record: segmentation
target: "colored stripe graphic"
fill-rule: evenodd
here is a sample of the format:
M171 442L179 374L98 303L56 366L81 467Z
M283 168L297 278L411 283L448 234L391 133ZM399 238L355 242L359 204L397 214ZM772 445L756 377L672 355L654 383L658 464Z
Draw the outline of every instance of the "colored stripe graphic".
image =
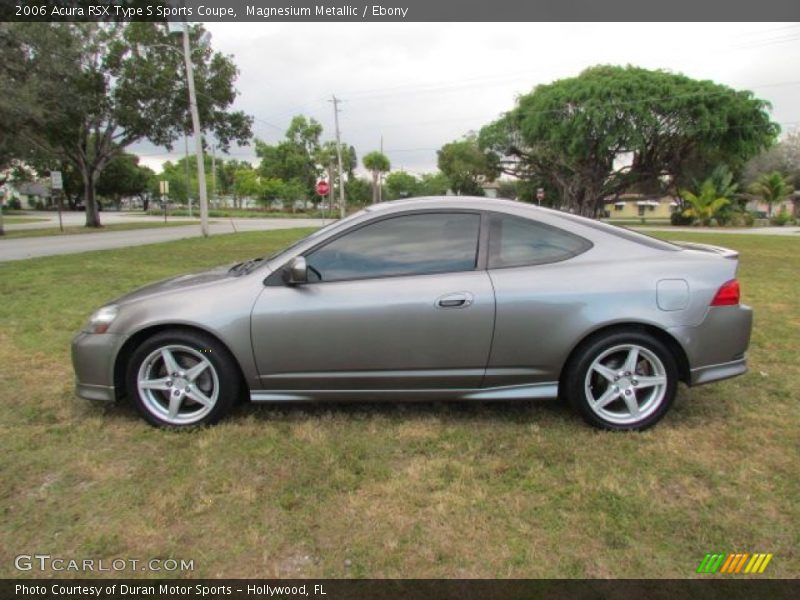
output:
M698 567L696 572L710 574L716 573L737 574L752 574L763 573L773 556L773 553L732 553L728 554L714 553L707 553Z

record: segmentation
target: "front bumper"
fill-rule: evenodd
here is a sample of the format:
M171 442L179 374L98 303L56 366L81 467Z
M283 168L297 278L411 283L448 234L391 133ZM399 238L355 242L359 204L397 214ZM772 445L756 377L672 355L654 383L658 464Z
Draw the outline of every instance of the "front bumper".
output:
M108 333L100 334L95 334L80 332L72 339L71 350L72 360L76 383L76 394L82 398L98 401L114 401L116 397L114 382L114 362L119 348L124 340L123 336Z

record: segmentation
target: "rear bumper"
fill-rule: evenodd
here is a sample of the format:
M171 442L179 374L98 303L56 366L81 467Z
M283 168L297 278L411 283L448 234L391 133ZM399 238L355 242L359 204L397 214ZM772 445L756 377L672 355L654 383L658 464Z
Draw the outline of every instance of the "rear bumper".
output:
M753 317L752 309L744 305L710 307L703 322L696 326L670 328L668 331L679 341L685 352L688 360L690 385L699 385L740 375L747 371L745 354L749 346Z
M690 371L690 385L694 386L730 378L746 373L747 369L746 358L741 359L721 364L701 367Z

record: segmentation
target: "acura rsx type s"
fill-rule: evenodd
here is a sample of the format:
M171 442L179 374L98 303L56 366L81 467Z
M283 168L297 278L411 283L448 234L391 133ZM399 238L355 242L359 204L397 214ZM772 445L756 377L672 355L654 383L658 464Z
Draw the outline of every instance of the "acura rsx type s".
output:
M745 373L752 319L751 309L740 304L736 252L702 244L674 244L581 217L511 201L448 197L398 201L375 205L319 230L275 255L168 280L139 289L99 309L71 343L79 397L101 400L130 396L143 417L153 425L178 427L217 422L242 396L256 402L346 400L503 400L563 397L589 424L606 429L643 429L656 423L671 407L679 380L693 386Z

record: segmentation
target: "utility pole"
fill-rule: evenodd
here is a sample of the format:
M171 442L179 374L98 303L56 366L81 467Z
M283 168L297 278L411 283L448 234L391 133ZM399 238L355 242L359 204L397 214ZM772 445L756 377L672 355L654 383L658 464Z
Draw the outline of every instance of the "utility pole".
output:
M378 196L378 203L382 202L382 194L383 176L383 172L381 171L378 176L378 188L377 192ZM380 141L380 152L383 156L383 134L381 134Z
M191 190L190 177L189 164L188 141L188 136L184 132L185 154L185 165L186 185L186 189L188 205L188 209L189 217L192 218L192 203Z
M332 95L332 101L334 110L336 139L336 144L338 164L339 193L340 201L340 217L343 218L346 216L346 212L344 190L343 168L341 148L339 122L338 115L339 113L338 104L340 100L334 95Z
M188 22L183 22L183 43L184 55L187 77L189 97L196 149L196 158L198 177L198 191L200 208L201 228L203 236L208 237L209 233L208 214L208 202L205 177L201 129L195 88L189 36L189 29Z
M215 144L211 144L212 158L212 188L211 195L212 207L216 201L216 172L215 149Z

